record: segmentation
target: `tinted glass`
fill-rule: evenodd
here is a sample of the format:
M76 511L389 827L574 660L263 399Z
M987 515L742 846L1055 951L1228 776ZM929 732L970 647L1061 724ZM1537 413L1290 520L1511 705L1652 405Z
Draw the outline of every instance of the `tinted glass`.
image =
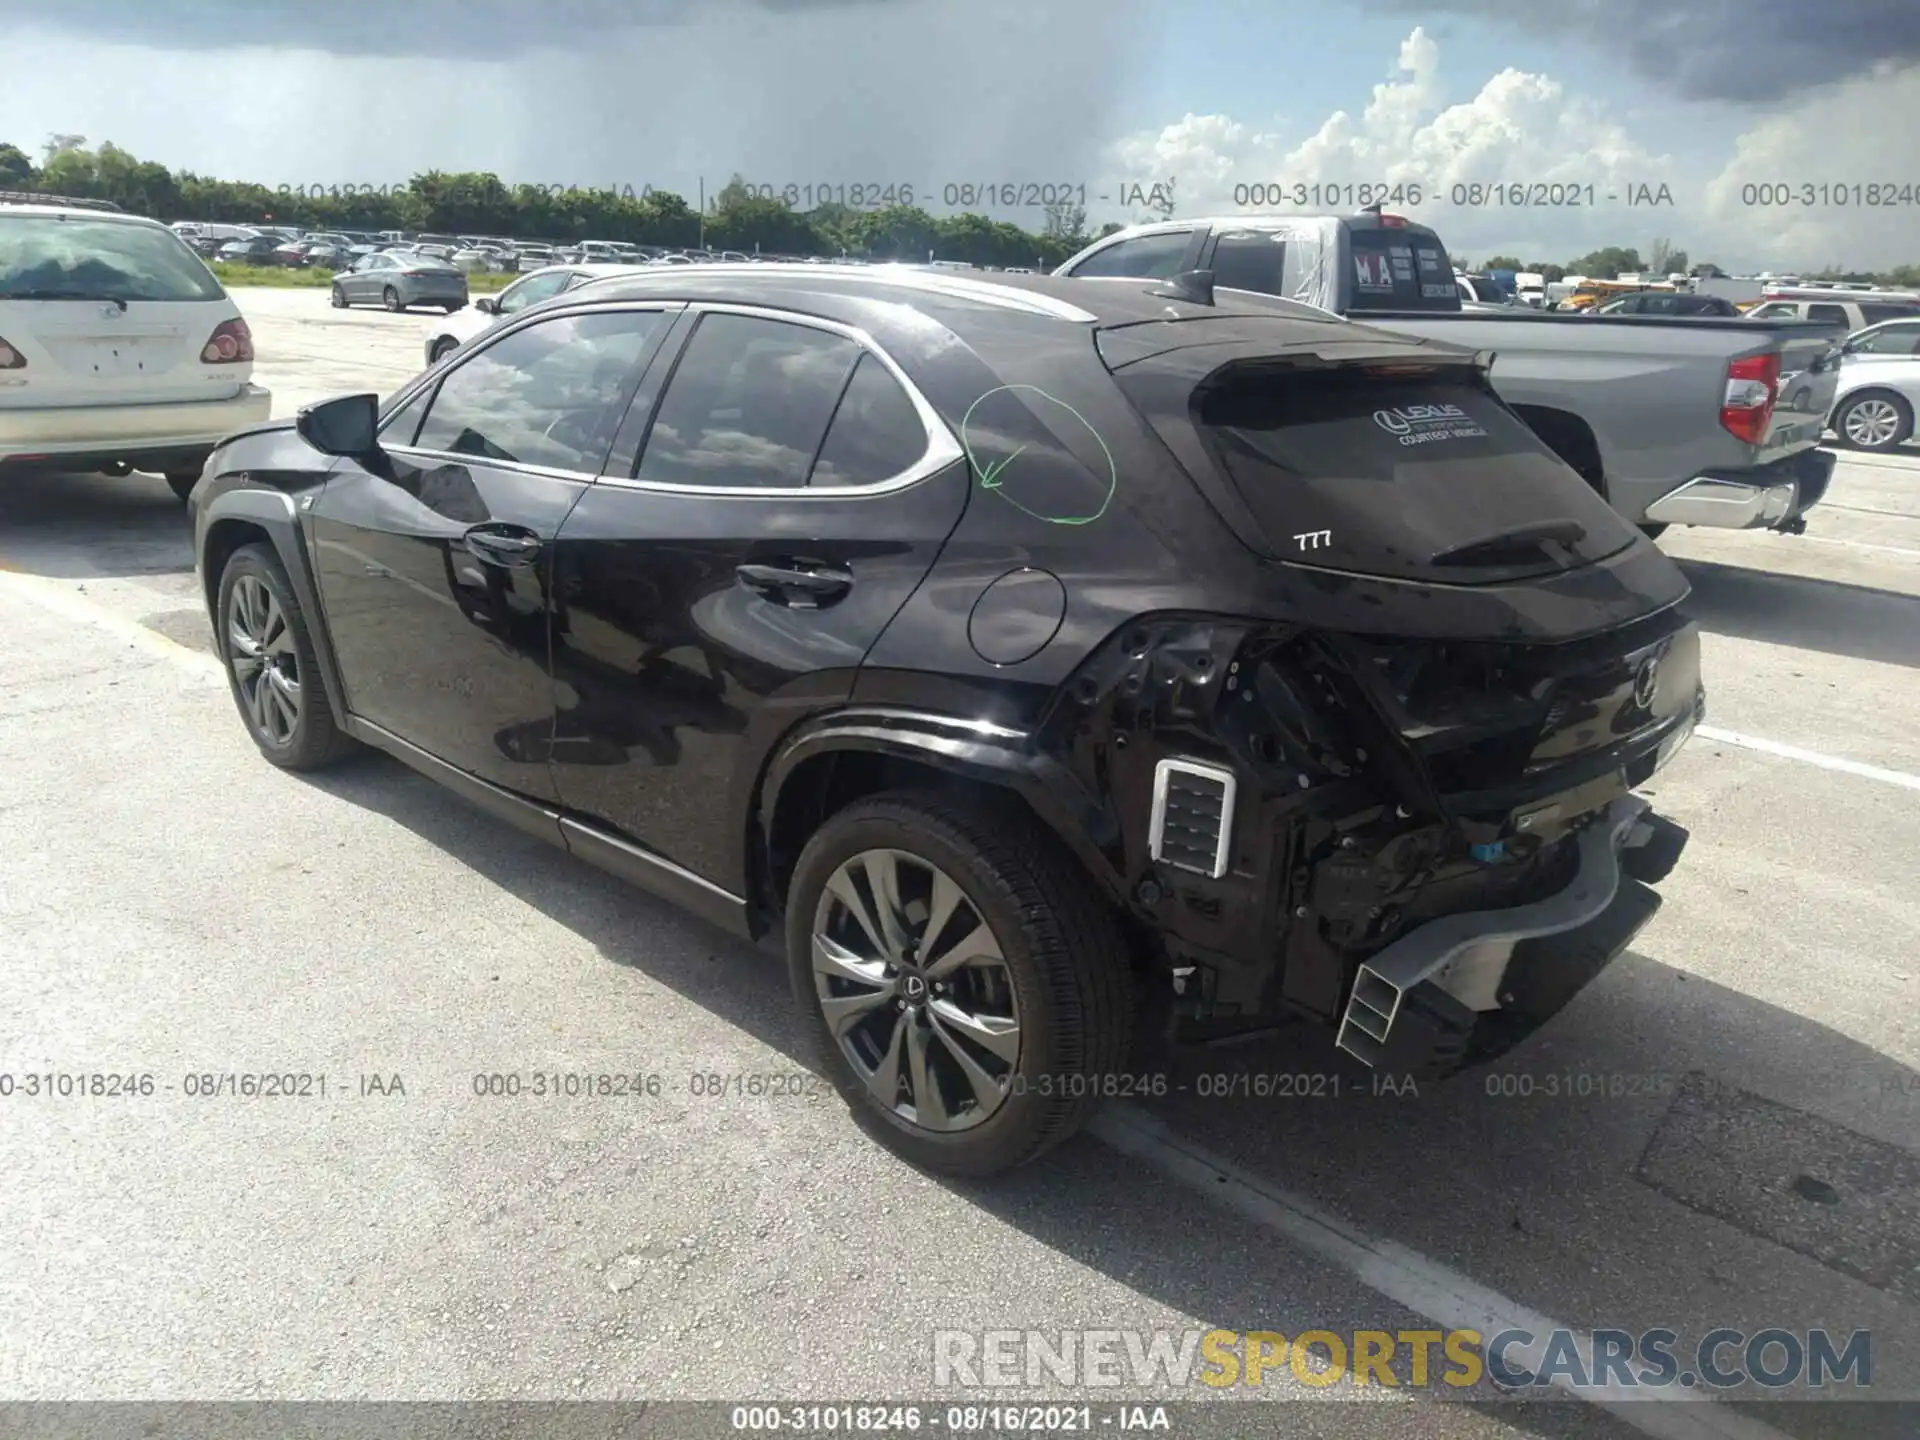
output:
M179 302L223 300L223 288L199 258L176 234L162 227L116 221L0 213L0 298L98 299Z
M1281 296L1285 295L1283 270L1286 248L1283 238L1271 232L1249 231L1233 231L1222 235L1216 244L1210 264L1214 273L1216 286L1253 291Z
M1071 272L1077 277L1114 277L1169 278L1179 273L1191 239L1191 230L1137 237L1114 244L1087 259Z
M1912 304L1884 303L1863 303L1860 307L1864 323L1869 325L1881 323L1888 320L1912 316L1919 312Z
M658 312L603 312L550 319L508 335L459 364L444 377L415 443L422 449L587 473L599 471L635 371L663 318Z
M1849 323L1847 312L1841 305L1835 304L1813 303L1808 308L1808 318L1813 321L1845 325Z
M812 327L730 314L705 315L676 365L650 429L637 474L641 481L732 488L803 488L860 351L853 341Z
M523 308L561 293L570 278L568 272L558 271L552 274L535 277L514 284L502 293L499 303L499 314L511 314Z
M1632 542L1633 532L1587 484L1495 399L1468 384L1435 379L1370 375L1356 368L1305 376L1246 377L1222 387L1202 401L1202 432L1212 441L1221 468L1259 522L1274 555L1296 563L1396 577L1477 583L1566 569L1602 558ZM1514 533L1547 526L1532 538Z
M1452 264L1439 239L1430 232L1407 228L1354 228L1349 231L1352 253L1350 314L1372 311L1413 310L1436 312L1458 312L1461 302L1461 293L1454 279Z
M834 416L809 481L813 486L859 486L876 484L906 471L927 451L926 429L906 392L876 357L863 353Z
M1757 307L1748 312L1750 318L1769 319L1798 318L1798 308L1794 302L1771 302Z

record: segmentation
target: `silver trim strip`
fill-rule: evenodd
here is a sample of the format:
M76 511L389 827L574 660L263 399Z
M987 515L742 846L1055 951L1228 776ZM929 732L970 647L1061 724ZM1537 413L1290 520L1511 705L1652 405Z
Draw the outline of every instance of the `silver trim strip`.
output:
M1097 323L1099 316L1056 297L961 274L924 270L910 264L840 266L829 264L814 265L773 262L743 265L740 261L723 263L649 267L617 279L655 281L669 285L682 283L685 278L706 279L718 276L749 281L762 276L894 286L1082 324ZM613 277L599 277L593 285Z
M599 827L562 813L557 819L562 834L577 834L605 845L636 861L666 873L683 882L690 884L732 904L745 905L744 899L651 851L625 840Z
M1221 767L1191 760L1163 759L1156 764L1149 828L1149 854L1153 861L1217 879L1225 874L1231 845L1237 781L1232 771ZM1163 852L1164 826L1171 778L1175 772L1221 783L1222 787L1222 812L1216 839L1215 853L1210 870L1164 858Z

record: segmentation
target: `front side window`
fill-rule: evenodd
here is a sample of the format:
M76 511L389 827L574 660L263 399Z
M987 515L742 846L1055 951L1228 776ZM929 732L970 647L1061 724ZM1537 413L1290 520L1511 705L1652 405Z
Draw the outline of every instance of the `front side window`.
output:
M725 313L704 314L675 367L650 428L636 477L642 481L723 488L804 488L861 350L852 340L811 326Z
M1808 306L1808 317L1811 321L1846 325L1850 322L1846 311L1841 305L1816 303Z
M567 272L555 272L548 275L534 276L510 286L500 297L497 314L507 315L559 294L565 288L568 277Z
M455 366L442 380L413 444L424 450L589 474L598 474L637 369L663 319L658 311L617 311L555 317L503 337Z
M1164 279L1179 274L1191 240L1192 231L1183 230L1135 237L1118 242L1090 256L1071 272L1076 277L1100 277Z
M1861 337L1850 348L1852 353L1907 356L1920 352L1920 325L1892 325Z

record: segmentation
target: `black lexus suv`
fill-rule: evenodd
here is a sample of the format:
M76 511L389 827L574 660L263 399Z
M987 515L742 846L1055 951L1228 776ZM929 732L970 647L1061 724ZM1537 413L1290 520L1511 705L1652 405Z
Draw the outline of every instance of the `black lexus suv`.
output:
M1185 1039L1305 1017L1329 1027L1351 1063L1434 1077L1492 1057L1538 1028L1632 940L1687 838L1634 793L1681 745L1702 713L1698 638L1680 571L1535 438L1489 387L1489 357L1368 329L1286 301L1214 293L1207 272L1133 283L774 264L667 268L598 280L504 322L391 397L345 396L226 441L191 495L199 573L240 714L267 760L299 771L374 745L514 824L783 954L822 1063L865 1126L916 1164L980 1175L1032 1158L1074 1131L1127 1068L1138 1037Z

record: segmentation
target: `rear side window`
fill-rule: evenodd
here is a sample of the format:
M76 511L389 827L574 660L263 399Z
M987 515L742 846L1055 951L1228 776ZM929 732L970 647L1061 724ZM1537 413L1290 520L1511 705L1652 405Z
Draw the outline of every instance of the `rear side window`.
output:
M650 428L636 477L644 481L721 488L803 488L861 351L853 341L815 327L724 313L705 314L675 367Z
M1882 323L1888 320L1912 317L1920 313L1915 307L1909 304L1863 303L1860 307L1864 324L1869 325Z
M1349 229L1352 267L1350 313L1408 310L1458 312L1462 300L1451 262L1439 239L1430 232L1404 228L1354 228Z
M1221 469L1256 518L1272 554L1292 562L1399 578L1476 583L1568 569L1612 554L1631 542L1634 534L1592 489L1498 401L1462 376L1406 377L1352 367L1322 372L1250 371L1202 395L1199 419Z
M1139 236L1110 245L1081 263L1071 273L1076 277L1145 278L1170 278L1179 273L1192 236L1192 231L1183 231Z
M90 218L0 214L0 299L115 300L130 302L200 302L226 299L220 283L180 237L164 227Z
M844 393L811 473L811 486L867 486L881 483L911 468L926 452L928 441L925 427L907 393L873 354L862 354Z
M1849 318L1843 305L1815 303L1808 306L1808 317L1811 321L1844 325L1849 325Z

